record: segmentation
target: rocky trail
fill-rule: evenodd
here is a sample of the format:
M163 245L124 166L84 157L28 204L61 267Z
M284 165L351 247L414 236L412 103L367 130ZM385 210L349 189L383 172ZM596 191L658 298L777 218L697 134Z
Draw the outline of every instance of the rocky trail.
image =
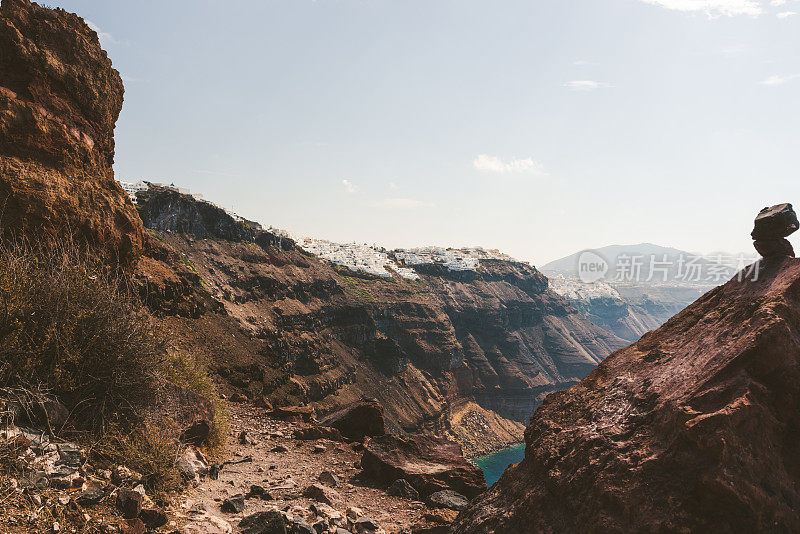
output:
M11 427L0 432L0 443L8 466L0 482L0 532L143 534L274 534L345 534L390 533L429 534L446 531L460 509L467 507L468 499L453 489L474 495L486 487L480 472L464 460L456 443L423 436L432 449L441 446L457 448L458 457L444 458L443 462L455 459L457 470L422 456L410 462L409 481L366 475L360 464L366 450L372 448L369 436L363 442L344 438L339 430L318 425L312 415L302 407L283 411L232 403L224 462L214 463L193 447L187 447L176 463L189 488L159 507L144 488L145 477L123 466L102 467L94 464L87 451L75 444L48 440L41 431ZM389 435L375 437L393 446L398 440L413 439ZM378 455L373 451L371 465L375 468ZM391 457L402 456L403 452L390 451ZM412 472L423 465L422 474Z
M302 422L281 420L270 416L265 409L243 404L234 404L232 408L227 465L223 466L215 477L215 466L210 466L210 476L204 475L182 501L176 513L177 524L185 534L210 534L230 532L284 532L279 527L247 530L246 518L266 518L265 512L282 511L287 532L309 533L424 532L443 532L458 512L444 508L431 508L423 502L393 495L362 478L360 464L363 446L360 442L347 443L326 439L302 440L294 437L296 433L314 427Z

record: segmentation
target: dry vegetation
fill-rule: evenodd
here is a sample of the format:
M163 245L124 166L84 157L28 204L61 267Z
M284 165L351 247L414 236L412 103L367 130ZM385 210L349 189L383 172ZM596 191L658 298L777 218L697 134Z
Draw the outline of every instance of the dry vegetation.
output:
M124 272L100 263L88 252L71 243L49 243L45 246L0 243L0 389L0 401L17 408L7 414L56 434L67 429L96 455L112 462L123 463L147 476L154 488L167 491L177 489L180 480L173 465L181 447L175 438L177 432L171 419L158 420L152 417L158 382L168 380L211 399L220 418L215 422L207 448L212 452L222 445L225 409L205 368L188 354L172 354L153 319L141 303ZM52 410L45 409L45 401L57 400L62 412L56 426Z

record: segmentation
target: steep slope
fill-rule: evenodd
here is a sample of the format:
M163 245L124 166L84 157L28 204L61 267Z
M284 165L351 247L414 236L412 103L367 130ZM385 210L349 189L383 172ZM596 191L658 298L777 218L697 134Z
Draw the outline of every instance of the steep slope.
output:
M463 436L462 425L489 429L480 442L463 443L472 454L519 440L522 424L502 420L526 421L546 393L573 385L624 342L585 320L565 301L547 289L547 279L527 264L504 261L483 261L477 271L454 272L435 265L418 266L419 281L396 276L386 279L340 268L297 249L294 243L171 189L154 187L137 199L146 224L196 272L205 289L224 307L225 315L199 314L193 318L173 318L176 333L192 345L209 353L219 373L253 399L264 394L276 404L311 402L323 413L367 395L381 399L391 424L408 431L433 430L446 435ZM230 325L234 320L246 334L249 350L220 351L215 347L235 334L232 330L212 340L210 323Z
M556 532L795 532L800 530L800 463L800 411L800 260L785 258L764 259L758 281L734 279L709 293L655 331L609 357L579 385L548 397L532 419L527 431L525 460L509 469L498 482L457 519L453 533Z
M135 208L113 177L114 127L122 106L123 88L121 78L100 46L97 35L77 16L61 10L50 10L25 0L2 0L0 11L0 176L0 235L10 239L23 236L32 241L51 236L73 236L103 251L110 259L131 262L142 248L143 229Z

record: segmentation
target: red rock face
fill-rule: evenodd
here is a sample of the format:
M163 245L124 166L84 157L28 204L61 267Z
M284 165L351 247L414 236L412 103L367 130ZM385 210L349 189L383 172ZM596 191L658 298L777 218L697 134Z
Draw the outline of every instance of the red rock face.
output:
M142 225L133 205L113 178L114 126L122 106L123 88L121 78L100 46L97 35L77 16L61 10L50 10L25 0L3 0L0 9L0 226L3 236L9 238L24 236L31 241L50 236L72 235L87 241L112 258L128 262L135 258L142 246Z
M453 533L574 532L800 532L800 410L800 260L782 258L765 262L758 281L732 281L714 290L637 343L610 356L584 380L571 389L549 395L526 431L526 456L523 462L509 469L498 482L462 513L452 529Z

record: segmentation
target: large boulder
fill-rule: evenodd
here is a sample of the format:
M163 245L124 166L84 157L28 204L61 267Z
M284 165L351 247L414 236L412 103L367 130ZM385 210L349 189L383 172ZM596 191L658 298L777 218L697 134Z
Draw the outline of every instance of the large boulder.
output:
M361 441L367 436L380 436L386 434L383 406L375 399L365 399L327 415L320 420L320 425L337 429L345 438Z
M466 460L463 455L461 447L455 442L433 436L420 434L408 435L389 434L371 439L366 443L361 463L365 475L375 481L388 486L398 479L406 479L423 498L437 491L451 489L471 498L485 490L487 486L482 471Z
M474 534L532 532L754 532L800 532L800 452L798 404L800 397L800 260L784 257L762 262L758 278L738 277L711 291L657 330L643 336L638 342L609 356L592 374L571 389L550 395L532 418L526 433L525 460L507 470L500 480L462 512L452 529L455 534Z
M785 203L761 209L754 222L754 228L750 235L754 241L754 246L759 254L766 258L785 256L794 257L794 251L790 242L785 238L799 229L798 218L791 204Z
M141 221L131 201L113 177L114 127L122 106L124 89L121 78L102 49L97 35L82 19L61 9L48 9L26 0L3 0L0 9L0 235L9 239L24 238L34 242L51 237L74 237L91 245L111 259L128 263L137 256L142 246L143 230Z

